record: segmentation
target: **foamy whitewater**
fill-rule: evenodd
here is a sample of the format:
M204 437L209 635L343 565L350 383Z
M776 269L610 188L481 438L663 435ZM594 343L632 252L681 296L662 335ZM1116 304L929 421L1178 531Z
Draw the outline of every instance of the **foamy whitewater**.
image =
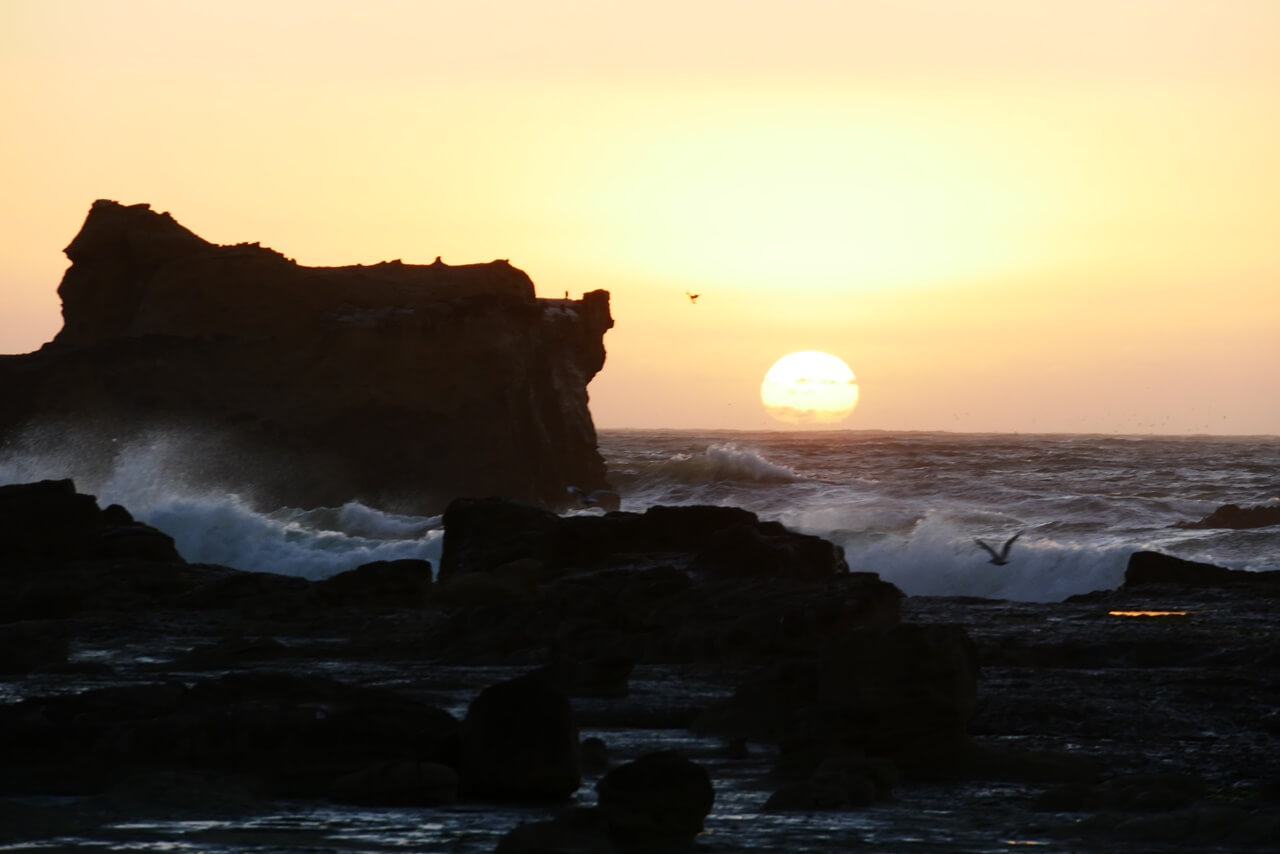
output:
M1026 601L1059 601L1069 595L1119 586L1130 553L1147 548L1240 570L1280 569L1280 526L1244 531L1175 529L1173 523L1200 519L1222 504L1256 505L1280 503L1280 438L1044 436L849 431L807 432L601 431L600 446L626 510L641 511L653 505L719 504L739 506L798 530L818 534L844 546L851 570L876 572L911 595L966 595ZM205 491L183 478L181 460L199 449L185 448L180 437L159 436L123 450L114 465L95 472L64 455L11 451L0 459L0 483L74 476L79 490L97 495L100 504L121 503L138 518L172 535L186 560L319 578L378 559L423 558L438 564L442 535L439 517L406 516L352 502L338 508L255 508L240 496ZM1006 566L991 565L976 538L997 547L1020 531Z

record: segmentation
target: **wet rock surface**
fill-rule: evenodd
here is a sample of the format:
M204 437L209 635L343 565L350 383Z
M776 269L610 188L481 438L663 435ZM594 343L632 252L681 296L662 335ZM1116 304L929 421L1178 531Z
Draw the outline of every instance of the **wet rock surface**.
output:
M866 573L725 577L665 540L651 553L635 548L536 571L515 571L543 559L511 548L498 565L433 581L421 563L365 567L321 582L137 557L70 556L23 546L0 561L7 597L0 628L10 672L0 675L0 827L6 840L81 839L114 845L147 836L129 820L158 813L227 821L238 841L316 847L342 827L381 820L387 838L422 839L424 823L444 828L419 847L468 851L623 851L694 843L698 851L819 850L868 844L883 850L984 850L1022 839L1060 850L1175 850L1187 843L1216 850L1273 850L1280 827L1280 650L1276 584L1200 573L1145 581L1140 558L1128 584L1053 605L964 598L910 597ZM707 804L700 825L662 797L689 789L680 804ZM293 837L253 830L264 815L295 829ZM205 828L190 836L211 852L230 842ZM495 791L490 783L523 775L520 791ZM75 805L73 822L50 798ZM681 831L664 839L644 823ZM68 517L92 517L81 500Z

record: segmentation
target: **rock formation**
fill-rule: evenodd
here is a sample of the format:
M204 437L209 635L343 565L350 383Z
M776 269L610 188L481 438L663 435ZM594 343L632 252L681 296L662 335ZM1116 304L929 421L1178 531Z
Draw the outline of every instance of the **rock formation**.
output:
M1183 521L1175 523L1170 527L1186 529L1250 529L1280 525L1280 505L1262 505L1243 507L1233 504L1227 504L1219 507L1210 514L1196 521Z
M504 261L460 266L389 264L310 269L258 244L215 246L145 204L128 206L100 199L65 252L72 262L60 286L65 327L35 354L0 357L0 444L36 441L98 464L131 440L161 433L187 440L183 475L271 503L332 505L355 499L418 512L439 512L454 496L506 495L548 506L562 501L569 484L592 490L607 486L585 388L604 363L603 333L612 326L608 291L587 292L580 300L537 299L529 276Z

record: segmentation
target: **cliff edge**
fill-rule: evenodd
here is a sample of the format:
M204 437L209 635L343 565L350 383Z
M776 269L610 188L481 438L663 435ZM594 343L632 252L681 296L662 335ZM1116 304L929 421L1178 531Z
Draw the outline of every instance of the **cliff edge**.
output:
M353 499L418 513L438 513L454 497L502 495L550 506L561 502L570 484L590 489L607 486L585 387L604 364L603 334L613 325L607 290L592 291L578 300L537 299L529 276L504 261L466 265L389 263L312 269L256 244L216 246L148 206L98 200L66 252L72 263L59 286L65 324L55 339L34 353L0 358L0 444L25 443L72 454L80 467L98 465L135 439L163 435L187 441L182 477L240 492L262 503L331 507Z

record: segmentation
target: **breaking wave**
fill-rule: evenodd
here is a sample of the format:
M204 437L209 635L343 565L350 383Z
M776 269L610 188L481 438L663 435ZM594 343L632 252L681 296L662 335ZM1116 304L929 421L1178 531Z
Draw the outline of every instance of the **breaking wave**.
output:
M109 463L84 461L66 443L53 448L35 440L17 443L0 458L0 484L72 478L79 492L96 495L100 507L120 503L137 519L173 536L178 551L187 562L219 564L249 571L262 571L320 579L373 561L412 558L429 560L437 568L442 544L441 518L394 514L353 501L336 508L257 508L240 495L203 488L186 475L183 460L200 451L184 438L170 433L159 433L119 448Z
M710 483L728 481L759 483L792 483L804 479L791 468L771 462L754 449L740 447L736 443L712 444L704 451L696 453L678 453L654 466L651 474L688 484Z
M929 513L904 535L862 536L845 532L829 533L828 538L844 546L851 571L874 571L909 595L971 596L1005 600L1051 602L1099 589L1112 589L1122 584L1129 555L1139 548L1134 545L1069 544L1027 533L1013 546L1010 563L1000 566L989 563L987 554L977 546L972 536L943 514Z

